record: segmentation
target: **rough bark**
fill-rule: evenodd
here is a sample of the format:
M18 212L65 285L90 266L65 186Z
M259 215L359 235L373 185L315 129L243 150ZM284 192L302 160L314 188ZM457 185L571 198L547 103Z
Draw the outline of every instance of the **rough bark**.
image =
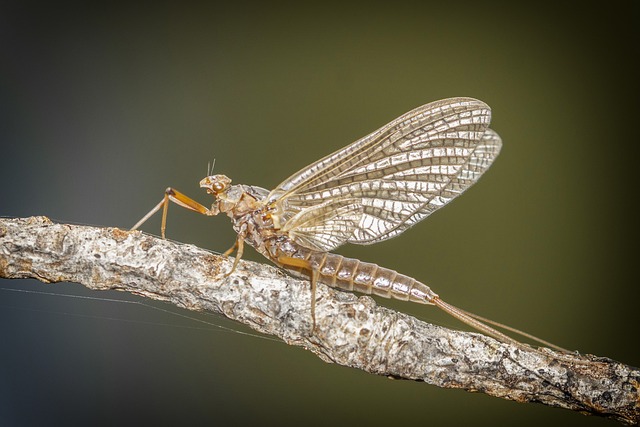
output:
M34 278L47 283L65 281L75 282L96 290L117 289L172 303L191 310L212 311L246 324L263 333L279 337L289 344L304 347L325 361L361 369L374 374L421 381L442 387L458 388L522 402L535 402L589 414L609 417L624 423L636 424L640 422L640 370L606 358L587 355L565 355L559 359L552 350L529 350L499 342L483 335L452 330L420 321L408 315L377 306L372 298L336 291L320 284L317 291L317 329L311 334L309 283L287 276L274 267L252 262L241 262L233 274L225 276L232 264L227 259L191 245L180 244L156 238L140 232L53 223L44 216L20 219L0 219L0 277L13 279Z

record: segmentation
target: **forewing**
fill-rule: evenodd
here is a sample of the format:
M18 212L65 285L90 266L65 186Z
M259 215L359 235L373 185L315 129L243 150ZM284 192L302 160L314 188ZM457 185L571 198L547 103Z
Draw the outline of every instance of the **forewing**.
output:
M316 235L312 248L329 251L344 243L370 244L393 237L405 230L451 200L475 182L490 165L500 150L500 137L488 127L490 120L490 108L482 102L471 98L453 98L432 103L416 108L367 136L303 169L286 180L270 193L268 202L279 217L282 228L301 244L311 248L308 237ZM357 223L349 235L343 226L335 227L326 223L324 211L333 209L344 216L349 224ZM304 233L307 239L296 238L297 221L289 224L290 219L305 218Z
M404 209L407 205L412 208L417 205L413 203L399 202L388 204L380 211L376 204L375 198L366 198L362 200L365 205L359 227L354 230L354 234L347 241L351 243L364 244L371 244L391 238L401 233L426 217L436 210L445 205L468 188L479 179L481 175L485 172L499 153L501 146L501 140L498 134L491 129L486 129L480 142L457 170L456 175L449 175L449 180L445 177L438 177L436 187L439 187L426 202L416 209L402 221L392 221L390 212L398 208L397 203L401 205L400 209ZM462 152L462 158L465 158L466 153Z

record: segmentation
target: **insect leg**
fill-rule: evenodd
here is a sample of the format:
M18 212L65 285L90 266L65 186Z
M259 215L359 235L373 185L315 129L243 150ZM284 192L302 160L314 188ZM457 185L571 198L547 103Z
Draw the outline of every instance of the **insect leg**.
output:
M308 260L280 255L277 259L277 262L283 266L294 267L300 268L309 271L311 276L311 308L312 326L312 330L316 330L316 319L315 315L316 301L316 290L319 273L318 269L314 268Z
M316 318L315 314L316 302L316 293L317 281L319 274L319 270L315 269L311 269L311 306L312 326L312 330L315 331L316 327Z
M244 247L244 237L238 236L234 245L222 255L227 256L233 252L237 247L237 252L234 261L233 265L230 271L225 274L225 276L231 275L236 268L240 259L242 258Z
M238 247L239 243L238 242L238 238L234 243L234 245L223 253L222 255L224 256L228 256L234 252Z
M164 198L149 212L130 229L135 231L153 215L161 209L163 210L161 226L161 238L165 238L166 223L169 201L173 202L182 207L192 211L200 213L204 215L211 216L217 215L220 212L216 209L212 209L208 208L180 192L170 187L165 190Z

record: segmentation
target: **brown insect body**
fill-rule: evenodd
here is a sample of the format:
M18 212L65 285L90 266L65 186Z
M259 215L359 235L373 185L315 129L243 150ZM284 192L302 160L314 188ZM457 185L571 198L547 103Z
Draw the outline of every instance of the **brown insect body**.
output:
M437 296L428 286L410 277L389 269L370 263L332 253L310 249L299 244L288 236L287 232L275 228L272 213L273 208L265 204L269 190L254 186L239 185L227 186L232 181L224 175L213 175L202 180L200 185L216 196L216 202L212 208L227 214L232 220L234 229L238 234L238 238L255 248L258 252L297 277L309 278L311 271L318 271L318 281L326 285L344 290L377 295L383 297L428 304ZM309 268L298 267L281 261L292 258L305 261Z
M232 272L242 255L245 241L268 259L299 277L310 277L312 290L311 315L315 326L315 283L319 282L341 289L434 305L471 326L502 341L522 345L512 338L486 325L492 324L534 339L554 348L558 347L525 333L467 312L445 302L426 285L412 278L374 264L333 254L332 250L346 243L372 244L397 236L451 201L475 183L490 166L499 153L502 145L499 135L490 128L491 110L485 103L471 98L450 98L418 107L359 140L315 162L292 175L271 191L259 187L244 185L231 185L231 180L224 175L210 175L201 180L200 185L216 198L214 204L208 208L172 188L168 188L162 201L132 228L137 228L158 210L163 209L162 230L163 238L169 201L208 216L225 213L231 218L238 237L234 246L226 254L238 249Z

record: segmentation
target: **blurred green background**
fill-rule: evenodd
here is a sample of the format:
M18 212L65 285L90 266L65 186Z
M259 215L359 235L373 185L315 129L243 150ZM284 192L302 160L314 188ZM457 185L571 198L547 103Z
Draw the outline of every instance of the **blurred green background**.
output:
M465 195L400 237L374 246L340 248L340 253L381 264L425 281L449 303L533 333L560 345L638 365L637 210L638 137L635 127L639 114L637 82L637 10L626 0L592 6L582 2L428 2L265 4L245 2L125 4L4 1L0 6L0 172L2 217L46 215L57 221L129 228L159 200L169 184L207 204L211 202L197 186L210 160L234 181L271 188L303 166L355 140L418 105L449 96L473 96L493 107L493 128L503 137L504 149L491 170ZM610 421L537 405L527 405L405 381L395 381L324 363L305 351L279 343L220 331L142 306L9 291L15 289L142 301L117 292L88 292L79 285L0 280L0 425L142 424L387 425L604 425ZM235 237L227 218L204 218L171 206L168 237L223 252ZM379 299L380 303L436 323L460 329L461 324L429 307ZM158 235L159 219L155 217L144 229ZM205 317L208 321L243 329L222 319ZM246 259L262 260L250 250Z

